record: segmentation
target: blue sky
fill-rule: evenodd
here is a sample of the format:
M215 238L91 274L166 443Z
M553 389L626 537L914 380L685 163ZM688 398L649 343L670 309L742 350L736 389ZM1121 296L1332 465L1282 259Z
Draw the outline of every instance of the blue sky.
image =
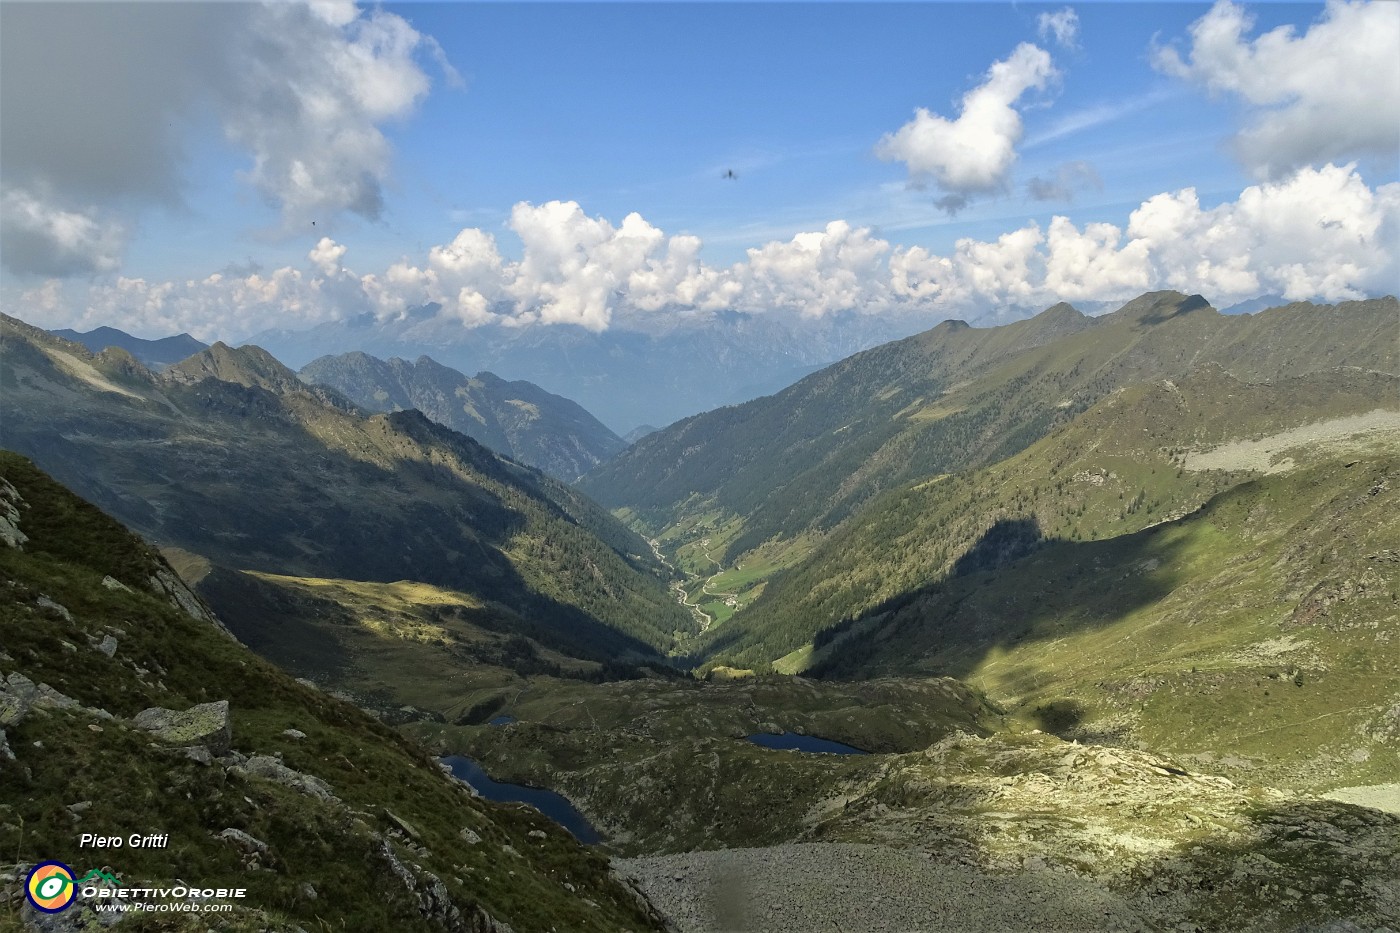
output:
M1147 287L1201 286L1240 301L1253 290L1327 299L1374 292L1394 280L1400 74L1379 63L1400 51L1400 14L1368 4L684 4L395 4L361 8L341 3L317 14L241 6L222 24L198 4L107 5L143 58L192 90L161 92L153 82L112 89L92 61L121 52L111 24L73 25L76 18L0 6L6 42L0 140L36 139L0 160L6 224L0 294L14 311L50 326L97 324L239 336L275 320L301 325L368 309L385 317L423 300L441 300L465 327L504 322L609 327L633 314L691 306L809 314L913 308L933 320L979 306L1017 317L1062 291L1072 300L1110 300ZM79 127L51 145L124 147L165 172L159 180L93 163L53 171L42 149L55 117ZM1011 83L966 137L990 149L952 156L943 139L998 66ZM1294 273L1286 220L1350 232L1311 250L1326 268ZM58 64L14 54L20 44L52 47L62 30ZM1146 201L1195 190L1194 215L1163 200L1133 223ZM432 258L465 228L481 232L452 256ZM642 241L618 238L632 212L645 220ZM1247 268L1219 242L1237 235ZM1347 217L1320 218L1326 204L1347 204ZM1329 115L1364 129L1328 133ZM1375 86L1354 88L1358 64Z

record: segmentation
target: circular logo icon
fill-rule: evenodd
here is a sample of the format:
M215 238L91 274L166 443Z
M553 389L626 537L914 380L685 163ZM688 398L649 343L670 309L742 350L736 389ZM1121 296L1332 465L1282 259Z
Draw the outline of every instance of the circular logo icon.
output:
M31 904L39 911L49 913L57 913L69 907L76 895L73 871L63 863L55 861L47 861L39 864L30 872L26 884L26 895Z

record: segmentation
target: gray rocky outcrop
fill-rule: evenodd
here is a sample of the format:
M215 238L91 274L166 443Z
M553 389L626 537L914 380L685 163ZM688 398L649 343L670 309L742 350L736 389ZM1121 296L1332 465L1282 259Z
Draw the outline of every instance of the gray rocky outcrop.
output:
M32 710L81 709L79 702L44 683L36 683L17 671L11 673L0 682L0 727L17 726ZM110 714L100 710L86 710L91 714L110 718Z
M244 763L235 766L230 770L248 776L255 776L283 785L320 800L329 801L336 799L329 785L319 778L297 771L286 766L275 757L258 755L251 757Z
M270 846L245 831L230 827L217 834L218 838L230 844L241 852L245 866L251 868L256 867L270 855Z
M158 741L175 746L205 746L216 757L228 752L231 741L231 726L228 700L221 700L211 703L201 704L184 711L178 711L161 708L149 708L138 713L132 722L136 727L151 733Z
M148 584L152 590L166 597L172 604L194 619L210 624L231 638L235 637L224 625L177 575L168 569L162 568L149 578Z
M387 840L377 835L376 854L387 866L390 873L401 882L415 902L420 915L442 927L450 933L515 933L509 925L496 919L477 905L471 905L465 913L454 903L444 883L430 872L412 869L400 860Z
M66 621L70 622L74 621L72 614L67 608L46 596L40 595L36 601L37 605L44 609L50 610L56 613Z
M0 543L13 548L20 548L30 539L19 529L20 519L19 507L23 505L24 501L14 486L0 477Z
M9 727L16 726L25 718L32 706L37 694L37 685L19 672L13 672L0 682L0 727Z

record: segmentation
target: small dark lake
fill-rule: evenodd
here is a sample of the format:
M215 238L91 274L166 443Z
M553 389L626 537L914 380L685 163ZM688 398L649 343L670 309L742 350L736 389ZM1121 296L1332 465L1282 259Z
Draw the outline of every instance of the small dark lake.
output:
M834 754L852 754L863 755L868 753L863 750L837 742L812 736L788 732L776 734L759 733L748 736L748 741L759 746L772 749Z
M515 717L507 714L503 714L494 717L486 723L490 726L500 726L509 724L517 721Z
M455 777L467 783L486 799L501 802L522 802L530 805L565 828L582 843L592 845L602 841L601 834L561 795L548 790L493 780L473 759L462 756L447 756L442 759L452 770Z

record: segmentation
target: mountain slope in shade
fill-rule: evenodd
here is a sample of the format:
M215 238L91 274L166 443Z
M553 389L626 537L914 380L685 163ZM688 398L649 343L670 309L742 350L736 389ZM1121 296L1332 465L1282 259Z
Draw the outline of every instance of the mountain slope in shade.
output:
M1087 318L1062 303L1029 320L983 330L950 320L927 332L857 354L767 398L689 418L643 439L584 478L579 487L609 507L626 510L633 523L686 557L685 547L703 538L707 549L690 562L697 572L711 561L726 566L766 541L826 533L881 492L918 479L996 462L1023 449L1118 388L1148 380L1179 377L1210 361L1247 382L1346 366L1400 373L1400 349L1394 340L1400 309L1394 297L1329 306L1294 304L1248 316L1222 316L1199 297L1159 291L1147 294L1100 318Z
M216 345L157 376L120 350L97 355L10 318L0 319L0 444L27 455L100 506L163 546L176 546L232 570L376 582L417 581L454 590L528 618L558 645L583 656L651 655L693 624L664 589L665 572L642 541L587 498L535 470L502 460L477 443L414 412L368 415L333 390L306 385L259 348Z
M82 345L95 353L110 347L122 348L151 369L160 369L178 362L204 349L209 346L186 333L158 339L138 338L113 327L103 326L85 333L66 328L52 331L55 335Z
M442 772L432 756L358 708L290 678L227 635L180 583L154 549L16 454L0 452L0 576L6 587L0 613L0 859L5 875L5 929L66 930L107 928L86 897L60 914L43 917L25 904L16 884L37 861L60 860L82 876L101 867L126 888L190 886L246 890L215 923L219 930L299 931L324 928L482 933L549 929L662 930L665 923L626 885L611 875L606 856L587 850L536 811L488 803ZM203 707L185 735L140 727L142 710L184 711ZM82 848L78 834L129 836L155 832L166 835L166 847ZM207 924L168 913L156 928L134 919L120 925L141 929L204 930Z
M470 378L425 356L412 363L395 357L386 361L358 352L320 358L303 367L298 376L307 383L327 385L339 391L366 410L384 412L417 409L432 419L472 438L494 450L569 482L620 451L626 443L579 405L524 381L508 382L486 371Z

